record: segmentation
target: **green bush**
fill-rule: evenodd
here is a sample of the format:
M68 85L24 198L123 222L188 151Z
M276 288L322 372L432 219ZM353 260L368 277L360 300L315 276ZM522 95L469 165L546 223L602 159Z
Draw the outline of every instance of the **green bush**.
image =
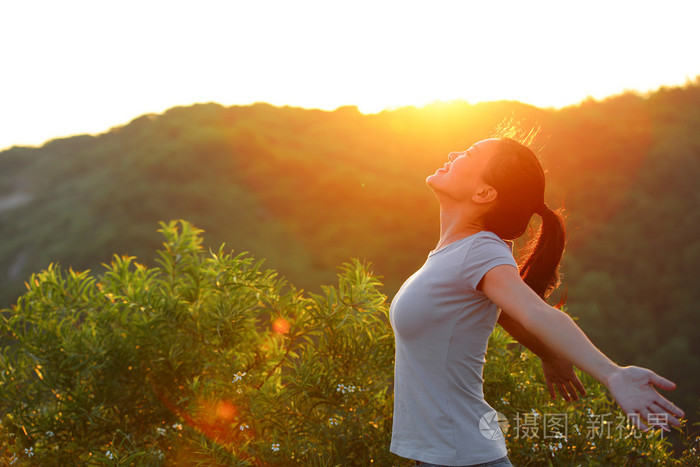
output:
M303 293L244 253L204 252L200 230L182 221L160 225L166 240L158 256L159 267L147 268L130 257L115 257L100 277L52 266L28 279L26 292L12 309L3 311L2 328L5 342L0 361L0 460L9 465L371 465L411 465L388 451L391 433L394 338L388 320L388 304L368 266L355 260L342 266L337 287L325 286L320 294ZM577 424L581 432L554 439L526 438L512 427L506 434L511 458L516 465L572 465L680 463L670 457L670 444L657 433L650 437L618 439L610 437L592 440L584 430L592 413L615 413L605 390L583 374L590 395L574 406L548 402L537 360L517 346L498 327L491 339L485 374L485 398L513 422L520 413L568 413L570 426ZM698 459L688 435L684 455L689 464Z

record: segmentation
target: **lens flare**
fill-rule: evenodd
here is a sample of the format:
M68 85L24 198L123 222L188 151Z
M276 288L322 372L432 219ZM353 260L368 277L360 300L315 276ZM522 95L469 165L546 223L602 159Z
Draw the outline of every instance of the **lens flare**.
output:
M276 333L285 335L289 332L290 328L290 324L285 318L279 317L273 322L272 327L273 331Z

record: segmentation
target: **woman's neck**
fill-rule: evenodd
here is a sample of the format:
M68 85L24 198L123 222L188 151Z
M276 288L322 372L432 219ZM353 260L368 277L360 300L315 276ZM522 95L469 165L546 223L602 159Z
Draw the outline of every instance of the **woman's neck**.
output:
M468 212L463 209L448 209L441 206L440 213L440 238L435 250L442 248L456 241L479 232L485 230L481 216L476 213Z

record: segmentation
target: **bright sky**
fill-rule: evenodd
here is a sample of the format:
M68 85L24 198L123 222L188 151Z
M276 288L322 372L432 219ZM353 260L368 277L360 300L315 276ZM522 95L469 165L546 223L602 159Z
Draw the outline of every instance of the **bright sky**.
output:
M695 0L635 1L443 1L321 0L246 1L115 0L15 0L0 3L0 149L16 144L38 145L51 138L82 133L100 133L145 113L164 111L172 106L214 101L227 105L264 101L272 104L333 109L342 105L356 105L365 113L405 105L423 105L435 100L463 99L473 103L486 100L513 99L543 107L575 104L589 96L600 98L628 90L649 91L664 85L679 85L700 75L700 2Z

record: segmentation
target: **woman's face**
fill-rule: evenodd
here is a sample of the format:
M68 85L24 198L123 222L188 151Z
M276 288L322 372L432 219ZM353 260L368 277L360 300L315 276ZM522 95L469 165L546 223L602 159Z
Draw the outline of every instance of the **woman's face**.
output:
M456 201L470 199L478 191L488 185L483 179L483 174L487 167L491 157L500 141L496 139L486 139L475 144L465 151L451 152L448 157L448 162L441 168L427 178L426 183L437 195L442 194Z

